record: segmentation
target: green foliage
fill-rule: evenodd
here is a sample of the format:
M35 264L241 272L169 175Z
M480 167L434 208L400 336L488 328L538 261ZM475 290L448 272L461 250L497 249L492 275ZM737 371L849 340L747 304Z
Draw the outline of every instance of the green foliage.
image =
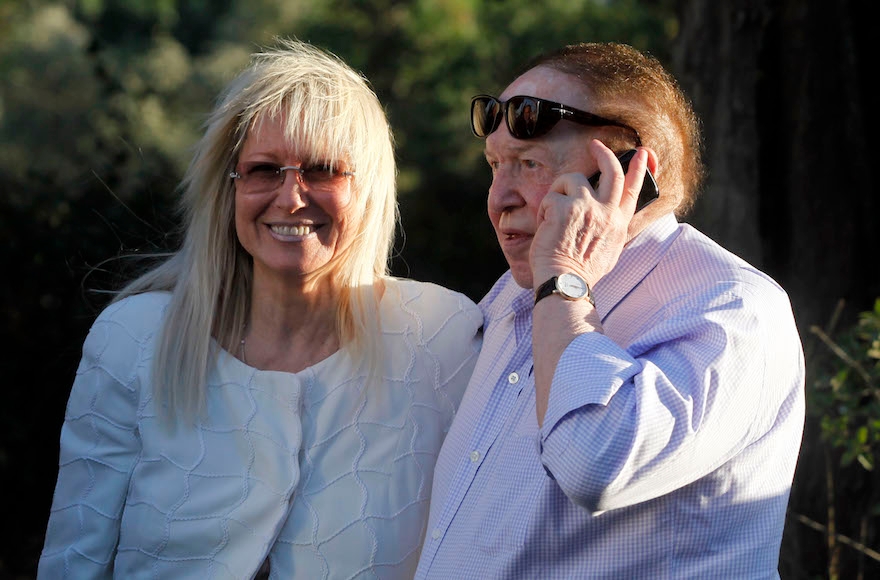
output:
M812 329L827 348L827 355L818 366L809 394L809 412L819 417L823 440L841 451L841 464L846 467L856 461L864 470L872 471L875 467L880 449L880 299L876 300L873 310L860 313L858 323L846 329L833 339L817 328Z
M790 513L795 520L808 526L787 527L789 555L818 556L818 564L824 567L828 578L869 577L865 567L869 558L875 567L880 560L877 550L877 518L880 514L880 471L876 467L880 452L880 323L880 299L876 299L872 310L860 313L855 320L837 328L844 312L844 301L840 302L826 329L811 327L812 340L805 340L807 372L806 393L808 414L804 439L794 483ZM811 529L825 536L810 549L809 544L819 539ZM806 563L800 560L793 565L800 570Z

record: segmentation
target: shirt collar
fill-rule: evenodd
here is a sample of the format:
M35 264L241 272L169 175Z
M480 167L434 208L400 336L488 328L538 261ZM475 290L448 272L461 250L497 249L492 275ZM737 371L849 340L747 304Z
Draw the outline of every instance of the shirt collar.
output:
M515 281L509 269L498 280L493 287L480 302L479 306L483 312L485 324L487 327L499 320L512 315L518 320L525 320L530 321L534 300L533 290L520 287ZM517 335L522 324L517 324Z
M603 321L608 315L625 296L655 268L679 234L680 228L675 216L671 213L659 218L650 224L634 238L627 243L614 268L594 286L592 290L598 311Z

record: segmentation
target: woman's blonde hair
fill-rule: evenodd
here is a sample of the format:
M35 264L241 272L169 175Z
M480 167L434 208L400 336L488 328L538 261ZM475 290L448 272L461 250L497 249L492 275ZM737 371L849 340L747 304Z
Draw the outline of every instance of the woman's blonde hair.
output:
M172 293L152 367L156 400L171 415L193 417L203 409L207 371L212 361L212 338L230 353L238 347L249 310L253 271L251 258L238 241L235 228L234 185L230 176L249 130L263 119L283 119L287 135L306 162L318 160L344 164L353 174L352 183L359 219L353 242L336 255L327 272L338 292L337 327L342 344L355 358L376 366L379 355L377 341L367 339L379 333L377 281L388 275L388 264L398 215L395 184L396 171L391 132L385 112L367 80L336 56L297 40L279 40L277 45L253 55L251 65L229 84L209 118L181 186L182 245L163 262L128 284L115 299L149 291L164 290Z

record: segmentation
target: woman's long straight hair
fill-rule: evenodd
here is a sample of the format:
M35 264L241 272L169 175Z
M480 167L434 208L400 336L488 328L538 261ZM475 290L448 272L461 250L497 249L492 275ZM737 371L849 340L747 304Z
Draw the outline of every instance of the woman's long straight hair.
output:
M396 173L391 132L385 112L368 81L337 57L301 41L280 39L277 46L253 55L251 65L229 84L208 120L182 184L180 206L183 237L181 247L157 266L126 285L114 300L157 289L172 292L153 362L154 395L168 417L194 419L203 409L208 368L212 361L212 339L229 352L234 352L241 339L250 306L253 270L251 257L238 242L234 222L235 187L229 176L249 131L263 119L285 120L287 137L306 161L317 160L341 163L355 173L352 183L359 220L353 242L339 252L321 274L328 276L337 296L337 329L342 345L358 360L366 361L374 371L379 359L379 341L367 339L379 335L377 283L388 277L388 265L398 213L395 184Z

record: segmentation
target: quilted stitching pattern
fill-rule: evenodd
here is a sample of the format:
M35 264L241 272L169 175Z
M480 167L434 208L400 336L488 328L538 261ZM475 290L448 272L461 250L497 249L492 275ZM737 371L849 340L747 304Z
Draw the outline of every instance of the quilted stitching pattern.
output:
M154 293L132 297L108 308L97 320L86 341L65 419L58 481L39 574L41 578L108 577L113 574L127 578L250 578L269 554L272 578L394 578L412 576L424 531L434 461L475 362L482 315L465 297L429 284L403 281L391 283L382 305L384 346L389 356L382 371L384 389L364 392L364 375L343 351L298 374L256 371L220 350L208 380L208 417L193 428L178 427L171 433L160 424L151 396L150 375L153 340L169 295Z

